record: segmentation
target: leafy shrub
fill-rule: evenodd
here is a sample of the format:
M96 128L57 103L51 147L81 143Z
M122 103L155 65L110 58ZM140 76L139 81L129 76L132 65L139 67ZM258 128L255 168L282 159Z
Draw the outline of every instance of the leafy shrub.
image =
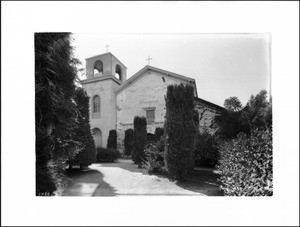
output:
M156 141L159 141L160 139L164 134L164 129L160 127L158 127L155 129L155 133L154 133Z
M132 156L134 163L139 165L139 167L141 167L143 159L144 161L145 159L144 149L147 141L147 128L146 130L147 125L146 118L144 117L140 117L136 116L135 118L134 116L134 144Z
M208 132L204 131L203 133L198 133L196 137L195 154L195 165L198 166L214 166L217 164L219 156L218 146L218 142L215 136L210 135Z
M193 86L180 84L181 85L169 85L167 89L166 100L166 111L165 132L166 138L165 161L166 167L170 175L170 177L176 180L182 180L187 176L188 172L192 170L194 163L194 145L195 137L197 129L195 122L195 114L193 101L194 99L194 90Z
M271 196L273 193L273 183L272 138L272 132L269 130L262 131L254 130L249 138L243 133L239 134L237 138L230 141L226 142L221 146L220 153L221 156L220 163L217 168L220 172L221 189L223 190L225 195L234 196Z
M115 149L108 148L104 148L98 147L97 150L97 162L113 162L117 160L117 159L121 157L121 155L119 151Z
M164 153L158 150L158 144L156 143L150 142L152 143L147 143L147 146L146 144L144 152L145 154L145 159L143 163L146 169L147 173L152 174L158 174L160 173L162 168L164 165Z
M134 133L133 129L129 129L125 130L124 146L125 150L124 154L128 156L131 155L131 154L133 150L134 134Z
M117 131L115 130L111 130L110 129L108 138L107 143L107 148L116 149L117 149Z
M164 136L162 136L158 141L156 144L157 148L160 153L164 153L165 147L165 142L166 140Z

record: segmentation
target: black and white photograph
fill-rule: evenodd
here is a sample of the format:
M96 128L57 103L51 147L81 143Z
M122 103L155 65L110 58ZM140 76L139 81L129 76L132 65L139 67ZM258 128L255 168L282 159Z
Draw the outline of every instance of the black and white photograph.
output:
M170 34L110 35L59 33L35 33L36 139L36 195L89 196L154 195L259 196L273 196L272 112L272 103L270 65L271 34ZM85 62L82 70L80 62Z
M5 48L2 73L3 91L2 125L4 148L2 155L3 198L6 194L5 225L29 224L34 225L159 225L268 225L285 224L294 225L299 217L299 144L299 88L299 19L299 2L278 3L188 2L55 2L23 4L16 2L4 4L3 25L11 23L5 27L2 44ZM286 17L281 22L276 16L281 10ZM22 213L19 219L12 219L12 213ZM25 199L28 209L23 205L18 198ZM24 9L32 7L29 12L21 11L21 5ZM13 52L9 53L7 46L13 46ZM286 211L278 215L285 205ZM64 220L68 215L73 220ZM22 217L31 216L30 221ZM40 209L45 206L45 213Z

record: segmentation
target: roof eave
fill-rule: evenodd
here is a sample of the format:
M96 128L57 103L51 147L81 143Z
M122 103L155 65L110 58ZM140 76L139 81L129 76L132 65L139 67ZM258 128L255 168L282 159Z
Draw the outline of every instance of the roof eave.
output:
M95 82L106 80L109 80L110 79L121 85L122 83L122 82L113 76L105 76L101 77L95 77L83 80L80 81L80 82L82 85Z

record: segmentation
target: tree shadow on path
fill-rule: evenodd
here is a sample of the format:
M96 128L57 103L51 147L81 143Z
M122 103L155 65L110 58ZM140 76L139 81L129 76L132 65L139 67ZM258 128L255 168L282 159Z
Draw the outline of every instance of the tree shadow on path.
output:
M103 180L103 175L100 171L89 169L84 170L76 169L72 169L70 170L66 170L67 176L72 180L69 184L67 188L63 191L62 196L113 196L117 195L116 190Z
M202 193L208 196L223 196L222 192L219 188L219 184L217 180L218 178L218 174L212 172L212 171L195 170L187 177L186 181L182 182L178 182L176 183L178 186L191 191Z

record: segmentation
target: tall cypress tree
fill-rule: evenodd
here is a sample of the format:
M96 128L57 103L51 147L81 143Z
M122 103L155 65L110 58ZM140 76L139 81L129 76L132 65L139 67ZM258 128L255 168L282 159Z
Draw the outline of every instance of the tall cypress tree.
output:
M142 164L142 163L145 159L144 149L147 141L147 122L145 117L140 117L136 116L135 118L134 116L134 140L133 157L132 157L134 162L141 168Z
M78 112L78 116L77 120L78 122L78 126L75 132L74 140L80 142L83 146L82 150L72 159L70 159L70 164L73 165L80 165L80 167L87 166L95 162L96 160L96 150L93 138L91 132L90 122L89 109L89 98L86 93L82 88L77 88L75 92L75 95L74 100L77 106Z
M107 143L107 148L117 149L117 131L115 130L111 130L110 129L108 138Z
M73 140L74 134L73 130L77 127L76 118L76 107L72 100L75 90L75 86L74 81L76 77L77 73L76 65L80 62L73 57L70 33L35 33L34 37L35 51L35 101L36 135L36 194L39 195L43 194L52 195L61 181L58 176L63 176L63 172L64 162L78 152L80 143Z
M195 122L195 116L193 100L194 98L194 90L192 86L180 84L181 85L169 85L167 89L166 102L166 112L165 131L166 139L165 162L168 171L170 175L173 179L179 180L183 180L189 171L193 168L194 152L194 147L195 139L197 128Z
M129 129L125 130L124 146L125 150L125 155L132 155L133 150L134 136L134 130L132 129Z

